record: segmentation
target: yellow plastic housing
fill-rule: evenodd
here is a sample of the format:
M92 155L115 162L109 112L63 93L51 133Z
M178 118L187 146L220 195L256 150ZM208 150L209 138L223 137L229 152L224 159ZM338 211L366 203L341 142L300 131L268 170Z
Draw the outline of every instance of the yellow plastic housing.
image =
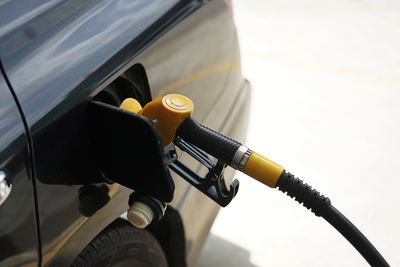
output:
M246 174L262 183L272 188L275 188L277 181L284 170L284 168L278 164L270 160L255 152L253 152L247 161L243 171Z
M190 117L193 111L194 103L188 98L179 94L169 94L161 98L156 99L146 104L142 109L138 101L132 98L125 99L119 107L141 115L151 120L156 120L157 122L155 126L163 140L164 146L167 146L174 139L177 129L186 118Z

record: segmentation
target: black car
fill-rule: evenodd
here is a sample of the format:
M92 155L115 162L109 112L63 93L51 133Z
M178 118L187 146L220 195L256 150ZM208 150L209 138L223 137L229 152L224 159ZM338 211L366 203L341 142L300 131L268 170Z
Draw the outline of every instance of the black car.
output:
M95 101L117 107L127 97L137 98L142 104L170 93L180 93L192 99L195 105L194 118L210 127L241 141L246 135L250 87L241 74L238 42L229 2L221 0L206 1L194 0L102 0L92 1L74 0L14 1L2 0L0 4L0 58L1 62L0 85L0 266L111 266L115 265L146 266L181 266L193 264L220 207L177 175L173 175L175 186L174 198L169 204L164 218L143 230L134 227L122 217L129 207L128 202L132 189L119 184L102 173L97 154L92 144L93 134L89 128L91 117L87 115L88 104ZM205 173L198 163L185 155L179 155L182 161L200 174ZM235 173L228 169L225 174L228 179ZM132 179L147 179L134 176L138 173L132 173ZM142 168L133 163L132 168Z

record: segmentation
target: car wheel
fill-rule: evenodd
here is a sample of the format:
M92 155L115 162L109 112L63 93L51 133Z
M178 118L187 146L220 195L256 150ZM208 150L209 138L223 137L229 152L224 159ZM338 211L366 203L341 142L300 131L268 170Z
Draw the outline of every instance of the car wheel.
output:
M73 267L88 266L116 266L121 267L125 266L144 267L161 267L168 266L164 252L156 239L151 233L145 230L135 228L128 221L121 219L117 219L100 233L96 238L92 240L75 260L72 265Z

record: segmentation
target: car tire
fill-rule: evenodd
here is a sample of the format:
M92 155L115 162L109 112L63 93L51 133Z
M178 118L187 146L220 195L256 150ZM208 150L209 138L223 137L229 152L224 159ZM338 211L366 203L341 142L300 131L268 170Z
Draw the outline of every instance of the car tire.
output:
M149 232L147 230L137 229L124 219L118 219L104 229L96 238L92 240L75 260L71 266L77 267L86 266L114 266L121 267L125 266L142 267L164 267L168 266L165 255L160 245L154 236Z

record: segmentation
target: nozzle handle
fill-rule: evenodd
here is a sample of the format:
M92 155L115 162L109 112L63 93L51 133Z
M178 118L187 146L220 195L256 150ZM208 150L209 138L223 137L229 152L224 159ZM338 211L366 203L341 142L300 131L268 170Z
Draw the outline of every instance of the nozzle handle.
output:
M240 143L213 130L201 124L196 120L192 117L187 117L183 122L178 128L176 132L176 135L207 153L220 160L227 165L231 165L231 163L237 150L238 150L241 145Z

